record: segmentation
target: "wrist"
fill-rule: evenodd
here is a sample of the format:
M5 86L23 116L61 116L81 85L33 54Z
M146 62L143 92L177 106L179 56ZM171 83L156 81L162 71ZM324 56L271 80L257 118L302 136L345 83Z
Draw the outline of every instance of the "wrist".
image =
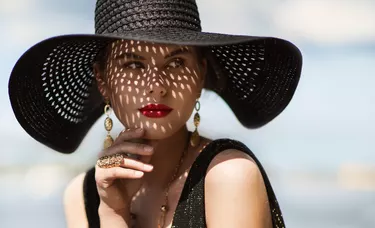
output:
M98 209L99 215L106 216L115 215L119 215L123 216L129 214L130 216L130 208L128 206L116 208L110 207L104 203L101 202Z
M111 227L128 227L131 221L130 210L131 209L126 207L115 209L111 208L106 205L101 203L99 206L98 213L100 218L101 224L105 228L107 223Z

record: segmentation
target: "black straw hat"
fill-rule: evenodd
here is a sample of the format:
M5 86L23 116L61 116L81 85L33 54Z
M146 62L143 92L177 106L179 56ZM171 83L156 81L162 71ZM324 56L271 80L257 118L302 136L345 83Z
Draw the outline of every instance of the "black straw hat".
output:
M204 87L214 91L225 100L241 123L248 128L259 128L275 118L289 103L296 89L301 72L302 58L299 49L288 41L276 38L220 34L202 32L197 6L194 0L98 0L95 13L95 34L79 34L54 37L43 41L30 48L17 62L11 74L9 82L9 96L14 113L21 126L35 139L53 149L63 153L71 153L75 151L92 125L103 113L104 104L93 76L92 65L98 53L110 43L118 39L135 40L181 45L200 46L206 50L208 61L207 85Z

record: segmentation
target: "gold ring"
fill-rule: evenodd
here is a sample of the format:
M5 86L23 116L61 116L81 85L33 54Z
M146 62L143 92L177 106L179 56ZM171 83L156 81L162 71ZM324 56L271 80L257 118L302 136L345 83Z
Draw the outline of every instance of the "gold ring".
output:
M116 154L114 155L104 156L98 159L97 163L98 167L103 168L107 168L118 167L122 164L124 159L124 155L122 154Z

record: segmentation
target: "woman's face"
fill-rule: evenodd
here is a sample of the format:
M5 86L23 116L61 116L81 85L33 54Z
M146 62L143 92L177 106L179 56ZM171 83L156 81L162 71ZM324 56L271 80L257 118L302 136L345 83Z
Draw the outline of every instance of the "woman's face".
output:
M191 114L194 108L196 101L199 97L203 86L203 81L206 69L206 61L199 59L195 48L186 46L166 45L155 44L137 41L130 41L120 40L111 44L109 48L104 68L103 70L96 64L94 65L95 73L99 88L102 94L110 103L116 115L123 125L129 128L144 128L146 131L146 138L153 139L159 139L168 137L185 125Z

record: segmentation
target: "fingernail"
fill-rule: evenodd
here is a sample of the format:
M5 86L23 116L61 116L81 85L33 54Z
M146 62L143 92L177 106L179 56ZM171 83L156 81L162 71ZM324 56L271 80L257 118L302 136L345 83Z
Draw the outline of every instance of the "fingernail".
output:
M143 130L143 128L138 128L137 127L136 132L142 132Z
M144 165L144 166L146 170L151 171L153 169L153 165L147 164Z
M143 172L139 171L135 171L135 173L134 173L136 177L141 177L145 174Z

